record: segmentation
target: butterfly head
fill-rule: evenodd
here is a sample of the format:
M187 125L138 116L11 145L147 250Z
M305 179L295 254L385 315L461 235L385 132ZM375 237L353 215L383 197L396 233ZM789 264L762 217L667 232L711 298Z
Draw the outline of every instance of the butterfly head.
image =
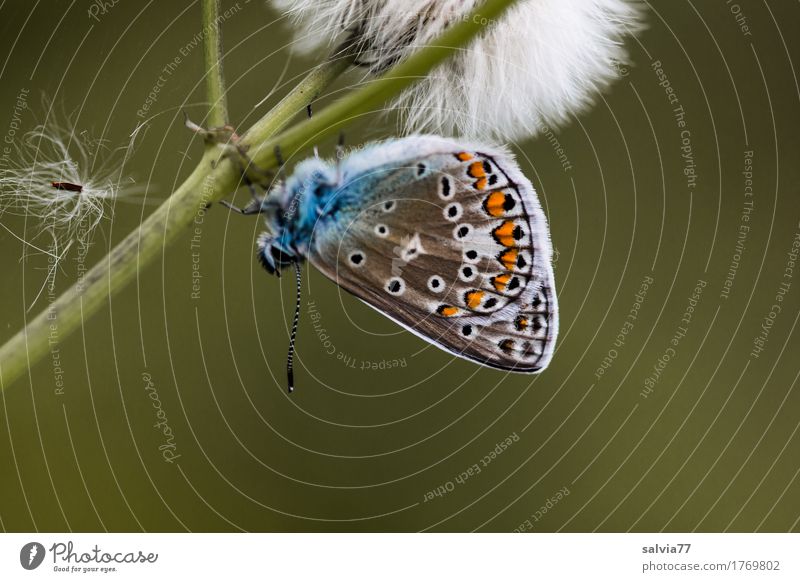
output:
M280 276L281 270L300 260L298 254L287 245L283 237L275 236L265 231L259 238L257 244L259 261L268 273Z
M275 188L261 204L260 213L264 216L268 231L260 236L258 242L258 257L261 263L268 272L280 276L281 269L304 259L307 254L313 231L321 214L335 187L334 176L330 165L316 158L299 163L291 177Z

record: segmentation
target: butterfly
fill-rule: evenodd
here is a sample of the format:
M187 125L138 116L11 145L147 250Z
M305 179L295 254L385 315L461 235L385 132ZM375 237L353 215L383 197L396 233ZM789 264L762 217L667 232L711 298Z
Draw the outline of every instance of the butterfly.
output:
M419 135L373 143L332 163L315 157L298 163L292 175L244 212L264 213L268 230L258 238L258 258L268 272L279 275L282 269L294 265L298 284L298 303L291 335L288 369L290 392L294 387L292 363L299 311L301 262L307 260L332 281L421 338L457 356L489 367L533 374L546 368L553 354L558 330L558 313L548 225L534 189L509 152L501 148L433 136Z

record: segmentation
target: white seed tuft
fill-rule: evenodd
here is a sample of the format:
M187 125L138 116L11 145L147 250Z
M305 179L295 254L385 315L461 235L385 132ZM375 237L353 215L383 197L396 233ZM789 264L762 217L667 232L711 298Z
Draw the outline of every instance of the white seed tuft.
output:
M88 133L78 134L70 122L62 123L57 121L51 107L44 103L50 110L47 123L39 125L16 141L0 169L0 225L25 244L27 251L41 252L50 256L48 278L55 275L58 266L70 249L87 249L94 232L104 218L110 217L116 199L142 190L131 181L122 179L121 170L116 164L122 165L125 156L108 149L101 141L87 138ZM26 217L24 236L16 235L4 218L13 215ZM131 148L125 148L126 155Z
M589 107L599 93L617 79L627 60L623 38L642 29L643 11L640 0L523 0L507 11L498 23L486 21L486 30L467 48L400 96L394 105L402 112L406 132L427 132L508 141L547 132ZM358 62L376 75L439 36L449 25L469 15L482 0L410 0L398 1L358 0L272 0L298 24L297 46L302 50L329 49L357 32Z

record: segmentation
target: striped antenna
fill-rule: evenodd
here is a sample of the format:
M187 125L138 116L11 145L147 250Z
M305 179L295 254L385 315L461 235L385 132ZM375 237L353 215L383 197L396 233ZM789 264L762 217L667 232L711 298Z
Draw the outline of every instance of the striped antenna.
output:
M295 349L295 343L300 314L301 298L301 287L302 283L301 268L299 261L293 261L296 277L296 306L290 339L287 361L288 392L291 393L294 391L294 379L293 364Z

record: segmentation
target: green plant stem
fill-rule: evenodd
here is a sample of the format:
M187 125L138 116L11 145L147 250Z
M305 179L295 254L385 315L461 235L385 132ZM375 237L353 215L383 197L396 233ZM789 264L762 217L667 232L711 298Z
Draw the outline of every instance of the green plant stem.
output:
M64 292L0 348L0 391L18 379L33 364L45 356L51 349L49 342L52 330L61 342L80 326L84 320L99 310L108 299L135 278L137 272L156 258L163 248L175 240L192 222L198 210L203 206L218 201L236 189L240 179L238 167L227 159L220 160L221 145L207 149L200 163L180 187L135 230L124 239L101 261L85 274L84 279ZM304 109L306 96L317 94L348 66L339 60L322 64L308 75L272 110L256 123L265 135L270 135L288 124L297 112Z
M0 349L0 389L4 389L22 375L29 366L46 355L53 347L49 340L63 341L67 335L79 328L84 320L99 310L112 295L134 279L139 269L156 258L165 246L174 240L191 222L207 196L211 198L222 192L230 192L235 186L238 178L231 163L220 164L215 172L209 172L210 164L219 156L217 151L207 150L201 163L174 193L133 232L122 241L99 263L86 273L82 281L72 286L51 303L46 310L39 314Z
M247 130L243 137L243 144L254 144L269 138L284 128L298 112L303 111L320 95L321 91L348 69L352 63L352 56L345 54L340 50L334 52L333 56L311 71L300 85L286 96L271 110L270 115L261 118Z
M204 56L206 67L206 93L209 106L208 125L212 127L221 127L228 123L227 100L222 64L221 35L219 24L219 0L202 0L202 17L204 36ZM210 142L208 146L214 146Z
M27 369L50 351L49 338L54 328L59 342L63 340L136 276L137 272L151 262L190 225L199 209L224 197L236 189L240 181L237 165L227 158L220 158L223 146L219 145L206 151L199 165L180 187L133 232L120 242L103 260L88 271L83 280L67 290L0 348L0 390L4 389L24 374ZM314 70L271 111L244 135L243 144L250 147L251 159L262 169L274 168L276 164L274 146L280 144L285 154L292 155L310 143L334 132L353 118L378 106L418 80L480 32L481 26L471 17L477 15L479 20L496 18L517 0L489 0L472 15L451 28L436 44L424 48L380 78L360 88L314 117L277 136L272 137L348 66L344 59L332 59Z

